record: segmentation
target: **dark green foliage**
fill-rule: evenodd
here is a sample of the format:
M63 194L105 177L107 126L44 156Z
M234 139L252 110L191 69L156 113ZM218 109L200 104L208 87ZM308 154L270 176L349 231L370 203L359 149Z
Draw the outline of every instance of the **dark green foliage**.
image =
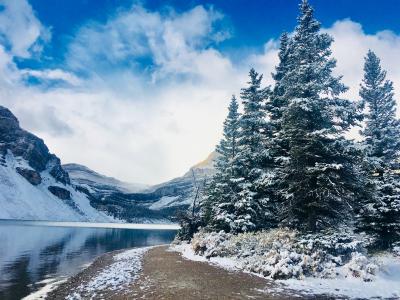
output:
M338 96L348 89L341 83L341 77L335 77L331 74L337 62L330 57L332 38L328 35L320 32L320 23L313 18L313 10L306 0L301 3L301 13L290 48L287 67L279 83L288 106L283 113L281 138L283 143L288 145L288 157L280 179L282 183L280 193L284 200L283 209L284 224L300 229L314 231L348 222L352 218L353 203L361 186L359 170L355 167L361 155L353 145L351 141L344 139L343 134L355 123L359 117L355 104Z
M282 124L283 120L283 115L288 106L288 100L285 96L285 86L281 81L289 70L290 66L290 54L292 42L287 33L282 33L280 40L280 46L278 55L279 59L279 65L275 68L275 72L272 76L275 82L269 101L267 103L266 108L270 121L272 134L268 139L268 147L272 169L269 187L271 194L271 199L274 203L276 213L275 214L275 223L279 224L283 216L281 207L284 203L284 199L281 191L287 188L286 182L280 179L284 177L283 171L289 160L289 144L288 140L283 138Z
M235 217L234 223L236 232L248 231L263 228L269 228L273 222L273 207L269 185L271 174L271 168L272 164L267 144L272 133L270 123L266 118L266 113L265 106L270 94L270 88L261 88L262 77L252 68L249 74L250 79L247 87L242 89L241 93L241 97L243 105L243 113L239 121L240 129L240 136L238 142L238 152L235 158L235 162L238 166L239 176L237 180L241 189L235 202Z
M366 73L361 91L362 102L352 102L340 96L348 89L341 81L342 77L332 75L337 62L331 56L332 37L321 32L319 22L313 17L313 10L307 1L303 0L300 6L301 12L294 34L291 38L285 32L280 38L279 63L272 75L275 84L272 90L261 87L262 76L251 68L248 86L241 91L243 114L239 117L236 99L232 99L228 116L224 124L224 136L217 148L220 156L216 164L217 174L207 186L202 208L202 220L209 229L236 233L283 226L288 226L304 232L317 232L321 234L341 228L352 230L358 213L357 226L373 235L380 248L387 248L399 242L400 230L400 209L399 158L400 138L399 123L395 116L395 104L392 83L385 80L386 73L380 69L379 60L372 52L368 53L365 68ZM365 138L364 147L344 136L354 126L359 126L363 118L362 107L367 105L366 127L362 134Z
M381 172L380 168L384 168L388 166L393 167L397 163L398 153L400 149L400 133L399 120L396 119L396 104L393 91L393 83L386 79L386 71L382 70L380 65L380 61L373 51L369 51L365 59L363 84L361 86L360 95L368 110L365 117L366 125L365 129L361 132L365 139L364 144L365 144L368 156L375 159L375 167L377 172Z
M364 144L369 164L369 184L376 188L376 192L374 196L366 199L363 203L359 218L360 223L359 228L369 233L374 237L374 242L373 246L379 249L386 249L391 247L395 242L400 241L400 189L399 166L400 134L400 125L395 116L396 108L396 103L393 97L393 86L392 82L386 79L386 71L382 70L380 65L380 61L373 51L369 51L365 59L363 84L361 85L360 94L367 109L365 117L366 124L365 128L361 133L364 138L363 144Z
M239 188L236 178L239 176L239 169L235 160L238 150L239 126L239 119L240 115L238 111L238 104L236 98L233 96L230 102L228 116L224 122L223 137L216 149L218 156L215 164L216 174L208 184L206 190L206 194L202 203L202 217L207 223L209 227L218 230L224 230L228 232L232 230L233 225L235 218L234 214L235 210L234 206Z
M189 211L179 211L177 215L177 219L181 228L179 230L176 237L178 240L185 241L189 241L193 236L199 229L200 227L204 225L203 221L202 220L199 216L199 214L193 214Z

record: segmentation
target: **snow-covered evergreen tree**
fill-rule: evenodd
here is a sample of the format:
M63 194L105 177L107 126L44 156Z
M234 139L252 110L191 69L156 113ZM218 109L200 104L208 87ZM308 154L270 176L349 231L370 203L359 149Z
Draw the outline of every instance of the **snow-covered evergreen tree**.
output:
M274 219L274 215L272 211L269 188L271 176L270 161L269 152L267 146L267 141L271 134L271 130L270 125L266 118L265 104L270 92L269 88L261 88L262 75L260 75L252 68L249 74L250 80L247 87L242 89L241 93L241 97L243 105L243 113L239 121L240 129L240 135L238 141L238 151L235 160L239 169L240 176L237 180L240 190L238 199L234 203L235 208L234 231L247 231L254 230L258 228L267 228L271 226L270 222Z
M239 136L239 121L240 115L238 110L239 106L235 96L232 96L232 98L228 108L228 113L227 117L224 122L223 133L223 138L220 143L216 148L217 153L219 153L219 156L217 160L216 165L217 170L222 171L227 171L228 174L234 175L235 169L232 163L236 155L238 146L237 144Z
M281 218L278 212L282 211L278 208L283 205L282 195L278 192L286 187L286 182L282 180L282 171L288 162L288 154L289 144L287 139L282 138L282 118L284 113L288 106L288 100L285 96L285 87L282 79L289 70L290 66L290 54L291 40L287 33L282 33L280 40L280 46L278 55L279 59L279 64L276 66L275 71L272 76L275 81L275 84L270 97L270 101L267 103L266 108L270 120L272 135L268 140L268 147L272 165L272 175L270 187L272 194L271 200L273 200L275 204L276 218L278 224Z
M285 88L281 81L281 80L289 70L290 66L290 54L291 40L286 32L281 35L280 40L280 46L278 55L279 59L279 63L277 67L276 65L275 72L271 75L275 81L275 85L271 94L270 101L267 106L267 110L270 112L271 123L274 128L274 131L278 133L281 128L281 124L283 112L286 108L288 103L285 95Z
M238 111L239 105L234 95L230 102L228 115L224 122L223 133L223 137L216 149L218 156L215 163L216 173L207 187L207 192L203 207L203 212L206 224L210 227L217 230L224 230L228 232L232 230L232 228L235 216L234 211L234 204L238 198L238 188L237 184L238 168L235 159L238 150L239 126L239 119L240 115Z
M366 124L365 128L361 133L364 138L363 142L371 168L370 179L376 188L376 193L374 197L368 199L361 211L361 227L365 230L373 234L376 239L378 248L389 248L393 242L400 240L400 192L399 161L400 139L400 123L396 118L396 103L394 97L392 81L386 80L386 71L382 70L379 59L374 52L369 51L365 59L364 72L364 76L360 91L360 95L367 110L365 117Z
M341 83L341 77L336 77L331 74L337 62L332 58L330 47L333 39L327 34L320 32L320 23L313 17L313 10L308 1L304 0L300 5L301 11L291 45L288 58L290 67L285 72L279 83L285 88L283 98L289 103L283 114L281 138L289 143L289 161L283 171L285 186L281 193L285 199L284 208L285 224L304 230L316 231L324 228L337 226L350 218L352 214L352 204L361 186L359 173L356 167L359 155L351 141L345 139L343 135L352 125L356 124L358 115L356 107L352 102L338 97L348 89Z

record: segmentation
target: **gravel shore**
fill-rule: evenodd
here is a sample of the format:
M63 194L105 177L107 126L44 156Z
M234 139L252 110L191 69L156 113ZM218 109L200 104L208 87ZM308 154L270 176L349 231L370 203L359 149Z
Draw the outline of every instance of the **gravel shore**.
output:
M276 283L250 274L222 269L203 262L190 261L184 258L177 252L169 251L167 246L153 247L144 254L142 262L142 268L138 278L120 290L103 290L95 295L87 293L80 294L80 298L72 298L72 294L98 274L109 267L113 262L113 257L122 251L108 253L98 258L87 268L77 275L72 277L47 295L47 299L55 300L62 299L153 299L179 300L198 299L272 299L330 299L321 295L314 297L297 295L286 290L271 289Z

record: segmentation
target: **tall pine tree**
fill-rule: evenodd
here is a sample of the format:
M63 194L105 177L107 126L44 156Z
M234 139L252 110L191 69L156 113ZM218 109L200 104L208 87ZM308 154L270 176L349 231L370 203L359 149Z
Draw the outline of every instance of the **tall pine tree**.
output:
M370 179L376 188L376 193L375 197L368 199L361 211L362 228L374 235L378 247L383 249L388 248L396 241L400 241L400 178L398 173L399 167L400 135L400 124L396 117L396 103L394 99L393 86L392 82L386 79L386 71L382 70L379 58L370 50L365 58L364 76L360 91L360 95L367 109L365 117L366 124L365 128L361 133L364 138L363 144L365 145L367 156L371 166Z
M270 112L271 123L274 127L274 131L279 132L281 128L281 124L283 112L286 108L288 103L285 97L285 88L281 81L282 79L289 70L290 66L290 56L291 40L286 32L281 35L280 40L280 46L278 55L279 61L278 65L275 69L275 73L272 74L272 78L274 79L275 83L270 99L271 99L267 106L267 110Z
M238 111L239 105L234 95L230 102L228 115L224 122L223 133L223 137L216 149L218 156L215 163L216 173L208 186L206 198L203 205L204 216L209 227L216 230L224 230L228 232L232 230L235 216L234 211L234 204L238 198L238 185L237 187L238 168L235 159L238 150L239 126L239 119L240 115Z
M238 199L235 203L235 210L234 231L239 232L271 227L270 223L274 215L271 209L271 201L268 187L271 175L269 152L267 148L267 140L271 133L270 126L266 119L265 105L270 93L269 88L261 88L262 75L260 75L252 68L249 74L250 79L248 83L248 87L242 89L241 96L244 110L239 122L240 128L240 135L238 141L238 151L235 159L240 171L240 176L237 181L239 185L240 190Z
M271 137L268 138L268 147L273 167L272 168L272 175L270 187L275 208L276 223L279 223L281 219L280 208L283 204L282 196L279 191L286 188L286 183L283 179L282 172L288 162L288 155L289 145L288 140L282 139L282 123L284 113L288 106L288 100L285 96L285 86L282 80L286 73L289 72L290 64L290 51L292 42L287 33L282 33L280 40L280 46L278 55L279 59L279 63L275 69L275 73L272 74L275 84L270 97L270 101L267 103L266 108L270 121L272 133Z
M288 102L288 106L283 115L282 130L281 138L289 144L289 161L283 171L284 188L280 193L285 200L283 213L286 225L309 231L316 231L324 228L336 226L349 220L352 215L352 204L360 188L360 177L356 165L359 153L352 146L352 142L342 136L352 125L356 124L358 115L355 105L349 101L338 97L348 89L341 82L341 77L336 77L331 74L337 62L332 58L330 47L333 39L328 35L320 32L320 23L313 17L313 10L308 1L304 0L300 6L301 12L290 49L289 56L290 66L279 82L284 88L284 97Z

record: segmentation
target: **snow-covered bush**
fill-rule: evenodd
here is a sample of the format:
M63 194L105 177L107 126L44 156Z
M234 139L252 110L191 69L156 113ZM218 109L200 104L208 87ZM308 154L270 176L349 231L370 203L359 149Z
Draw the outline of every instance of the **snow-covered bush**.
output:
M333 232L328 231L317 234L301 234L296 231L285 229L275 229L267 231L243 233L235 235L223 232L207 232L201 231L195 234L191 242L191 246L196 253L207 258L216 257L227 257L235 260L239 268L271 278L276 279L301 278L309 276L325 278L348 277L346 276L358 277L369 282L379 267L368 258L362 244L361 238L345 231Z
M348 274L354 277L361 278L365 281L369 281L373 280L373 276L376 275L377 271L378 271L379 267L376 263L367 258L366 256L361 254L357 252L353 252L350 262L345 265L345 271L348 271L344 274Z
M191 241L192 246L196 253L204 256L208 258L216 256L225 256L222 250L226 248L226 246L222 244L230 239L231 235L224 232L225 231L218 232L220 233L212 232L207 234L200 231L194 235Z
M394 244L392 251L394 255L400 257L400 242L398 242Z

